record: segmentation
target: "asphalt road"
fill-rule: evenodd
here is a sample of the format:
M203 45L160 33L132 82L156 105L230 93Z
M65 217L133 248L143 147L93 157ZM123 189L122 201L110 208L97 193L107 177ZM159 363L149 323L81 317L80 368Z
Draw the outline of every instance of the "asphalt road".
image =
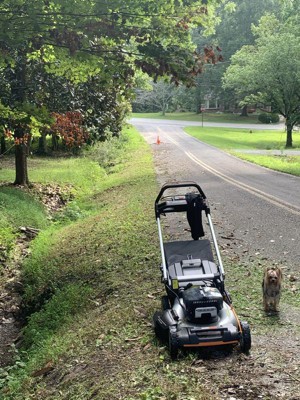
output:
M229 248L229 256L240 255L244 261L250 260L263 260L283 266L287 271L298 275L300 271L300 178L266 169L241 160L189 136L183 131L182 127L188 125L181 121L133 119L129 121L136 127L153 149L158 180L160 184L172 180L193 180L200 184L210 202L213 220L219 235L224 238L232 238ZM221 244L223 248L227 245L226 239L221 239ZM255 125L250 129L261 129L260 125ZM156 144L159 137L160 144Z

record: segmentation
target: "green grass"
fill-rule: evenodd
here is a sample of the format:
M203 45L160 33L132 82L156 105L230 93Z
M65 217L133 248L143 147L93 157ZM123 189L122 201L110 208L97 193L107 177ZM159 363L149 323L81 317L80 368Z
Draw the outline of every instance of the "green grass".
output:
M300 176L300 156L285 156L287 155L279 156L258 155L246 154L238 154L238 157L251 162L259 165L268 168L293 175Z
M2 254L5 258L9 258L10 254L14 248L15 239L19 226L28 226L40 229L46 227L48 223L46 210L41 204L41 203L34 199L28 194L16 188L8 186L0 186L0 256Z
M225 150L244 149L259 149L263 150L278 149L282 150L285 146L286 138L285 132L274 130L255 130L251 131L248 129L220 128L194 127L186 127L185 130L190 135L195 137L204 142ZM295 148L300 148L300 135L295 134L293 143Z
M190 112L176 112L174 113L166 113L164 116L160 113L132 113L132 118L141 118L164 119L173 120L202 122L202 116L204 122L211 122L242 123L251 123L255 124L260 123L257 118L257 115L251 115L250 113L248 117L242 117L238 114L228 113L216 113L204 112L203 115Z
M0 208L1 212L0 214L1 218L5 216L7 222L12 225L16 228L21 225L28 225L33 226L37 228L42 228L46 227L47 223L46 218L44 207L36 200L32 199L32 196L29 194L16 188L8 186L0 186Z

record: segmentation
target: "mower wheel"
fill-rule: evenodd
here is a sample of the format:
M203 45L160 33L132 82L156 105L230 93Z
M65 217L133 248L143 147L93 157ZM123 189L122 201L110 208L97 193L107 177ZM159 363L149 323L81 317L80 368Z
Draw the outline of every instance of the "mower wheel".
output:
M248 323L246 322L241 322L241 327L242 329L240 341L240 347L242 352L246 354L248 354L251 347L251 336L250 327Z
M162 341L162 342L166 342L168 339L168 329L163 329L163 328L159 323L158 318L161 314L162 313L158 311L154 314L153 318L154 324L154 330L156 337Z
M164 311L169 309L171 308L170 303L168 296L164 295L163 297L162 295L161 302L162 308Z
M178 355L178 350L179 348L177 339L176 328L172 327L170 327L169 332L169 350L170 356L172 360L176 360Z

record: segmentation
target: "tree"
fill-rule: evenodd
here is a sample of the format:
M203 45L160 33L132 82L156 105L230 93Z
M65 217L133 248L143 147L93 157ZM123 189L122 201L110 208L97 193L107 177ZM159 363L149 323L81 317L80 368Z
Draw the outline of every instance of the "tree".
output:
M218 99L225 109L236 105L236 101L233 90L222 87L222 77L226 69L230 63L230 57L244 45L251 45L255 43L255 38L251 29L251 24L256 23L267 12L279 13L280 9L280 0L233 0L230 4L222 3L215 13L220 20L213 33L206 37L203 29L193 31L193 38L199 50L209 43L218 46L221 50L223 61L204 69L203 73L198 77L198 84L201 88L202 100L203 101L204 96L210 96L214 99Z
M136 103L145 107L150 107L150 109L154 109L156 111L160 111L164 115L169 109L172 103L173 97L174 99L175 94L178 90L174 83L170 83L162 81L159 81L151 84L151 90L138 90L136 96L135 103Z
M120 86L118 93L128 89L127 82L137 68L151 76L156 80L159 76L168 75L177 83L182 80L191 83L195 74L201 71L202 57L195 53L190 36L190 28L197 25L212 26L215 6L222 0L168 0L144 0L113 0L108 2L84 0L72 2L61 0L53 0L30 2L26 0L2 0L0 6L0 67L11 69L12 78L9 83L9 103L2 99L3 104L16 111L24 109L23 104L29 103L37 107L44 106L31 95L31 90L28 85L31 71L29 66L33 62L39 62L46 73L64 77L75 85L87 82L91 77L100 76L113 87L116 76ZM28 184L26 161L30 143L26 139L31 124L22 122L15 127L14 133L16 140L16 184ZM38 113L34 116L28 113L26 121L38 118Z
M281 114L285 118L287 134L286 141L286 147L292 147L292 133L294 125L300 121L300 77L299 73L300 67L300 38L298 25L293 25L289 20L282 24L275 16L266 16L261 19L258 27L253 27L253 31L257 37L255 44L252 46L243 46L232 58L232 63L228 68L224 77L224 88L233 88L244 104L258 103L271 105L272 112Z

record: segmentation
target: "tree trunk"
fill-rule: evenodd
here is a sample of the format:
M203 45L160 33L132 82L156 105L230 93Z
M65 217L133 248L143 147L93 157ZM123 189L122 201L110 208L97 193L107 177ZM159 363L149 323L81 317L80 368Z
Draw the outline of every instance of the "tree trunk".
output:
M291 148L292 146L292 135L293 125L289 120L287 117L286 122L286 128L287 132L286 141L286 148Z
M6 144L5 137L3 136L1 136L0 143L0 154L4 154L6 151Z
M27 164L27 159L28 149L26 144L15 145L15 170L16 172L14 184L19 185L28 186L29 184Z
M240 116L244 117L248 117L247 106L246 104L242 109L242 111L240 115Z
M41 136L39 137L38 148L38 153L43 155L47 154L47 148L46 133L42 132L41 131Z
M52 135L52 149L53 151L57 151L58 150L58 146L59 136L54 133Z
M24 129L21 124L20 124L15 127L14 132L14 136L16 141L20 141L15 146L15 174L16 172L14 184L17 185L22 185L26 186L29 185L28 173L27 164L27 159L29 152L30 141L23 138L25 134Z
M31 137L30 132L25 131L28 130L28 121L18 122L14 128L15 150L15 185L22 185L26 186L29 184L27 166L27 157L29 153ZM14 83L11 88L13 96L17 102L21 104L26 102L27 96L26 87L27 89L26 78L27 69L26 50L24 49L18 51L18 60L16 64L14 72L15 72ZM29 136L26 138L26 132Z

